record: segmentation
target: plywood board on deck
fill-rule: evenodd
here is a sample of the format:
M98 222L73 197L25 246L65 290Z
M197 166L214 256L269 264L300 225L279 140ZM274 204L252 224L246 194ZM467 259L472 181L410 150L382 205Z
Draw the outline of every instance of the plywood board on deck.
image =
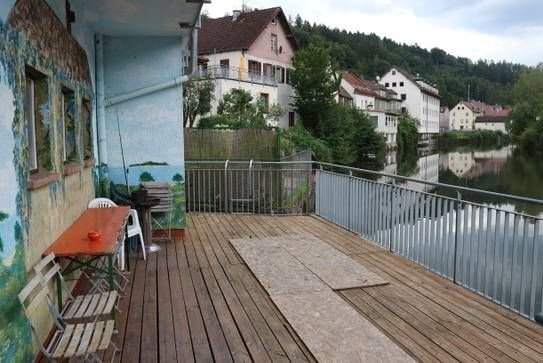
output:
M367 269L361 264L325 242L314 236L304 235L293 235L295 236L276 237L283 248L293 255L334 290L362 287L367 287L387 284L388 281Z
M311 292L327 290L328 286L325 284L314 274L283 248L273 243L262 243L262 240L256 239L240 239L236 240L231 240L231 243L266 290L269 295L302 292Z
M310 292L291 294L271 295L273 301L318 361L323 362L413 362L412 358L408 355L385 335L331 290L326 291Z
M262 255L268 253L268 249L276 249L281 248L285 250L292 256L300 262L323 281L331 288L335 290L383 285L388 283L388 281L367 269L361 264L330 245L313 236L305 235L287 235L283 236L255 239L250 239L238 240L234 246L243 258L245 254L257 255L263 259ZM276 258L286 258L284 254L277 254L272 261L276 261ZM244 253L241 253L238 248L244 248ZM315 291L317 290L306 289L302 291ZM248 251L254 249L251 253Z

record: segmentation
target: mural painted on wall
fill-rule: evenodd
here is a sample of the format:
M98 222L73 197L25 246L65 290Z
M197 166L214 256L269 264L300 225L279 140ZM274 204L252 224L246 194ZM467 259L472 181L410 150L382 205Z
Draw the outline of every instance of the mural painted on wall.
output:
M37 152L42 167L63 174L63 146L59 141L63 137L60 125L62 107L60 105L63 86L69 87L80 99L82 95L90 95L89 73L86 58L81 58L81 50L71 53L65 49L75 47L75 40L67 38L65 29L48 7L33 0L18 0L5 25L0 25L0 253L0 361L26 362L31 361L34 347L32 343L30 328L17 299L17 295L26 282L26 253L33 246L29 240L30 222L29 217L33 207L27 185L29 174L28 141L24 117L27 65L43 74L47 81L35 85L36 120L37 132L47 136ZM57 198L66 191L63 178L57 182L49 184L49 205L33 206L40 209L54 208ZM29 24L24 12L34 12L34 17L39 15L42 29L34 24ZM81 112L81 102L77 101L69 110L79 116ZM76 140L82 139L82 129L76 128ZM36 3L37 9L28 5ZM36 9L44 11L36 15Z
M0 355L3 361L28 361L30 357L30 334L28 325L22 312L16 296L24 285L26 277L25 266L23 233L20 218L21 214L17 207L18 188L18 182L13 154L16 146L13 124L16 114L16 102L13 90L13 78L12 65L1 57L2 51L0 46L0 191L0 253ZM0 25L0 42L5 39L2 34Z
M169 182L174 200L173 205L172 229L185 229L184 149L183 144L181 98L181 86L177 85L106 107L106 125L108 164L108 176L116 185L125 186L126 182L124 172L126 167L128 183L131 190L138 188L140 183L148 181ZM179 61L182 56L181 37L104 37L104 48L105 96L111 97L165 82L181 76L181 65Z

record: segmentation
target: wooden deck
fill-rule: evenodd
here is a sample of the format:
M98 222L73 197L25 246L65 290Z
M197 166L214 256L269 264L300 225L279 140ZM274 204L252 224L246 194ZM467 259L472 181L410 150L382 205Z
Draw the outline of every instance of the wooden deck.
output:
M261 286L230 245L228 239L255 236L273 236L291 233L310 233L329 243L390 281L386 286L345 290L338 293L408 353L419 361L543 361L543 328L492 303L364 240L355 235L316 217L307 216L291 217L249 216L218 214L189 214L186 239L164 244L161 252L150 255L147 261L132 260L132 284L128 287L126 297L121 300L118 341L123 350L116 360L127 362L260 361L315 361L273 304Z

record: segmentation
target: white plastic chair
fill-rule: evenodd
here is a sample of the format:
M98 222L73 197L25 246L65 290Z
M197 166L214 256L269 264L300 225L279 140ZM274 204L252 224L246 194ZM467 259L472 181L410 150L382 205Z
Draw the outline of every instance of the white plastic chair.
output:
M134 209L130 209L131 222L127 226L127 232L128 238L138 236L140 242L144 260L146 259L146 255L145 244L142 231L139 220L137 211ZM114 202L107 198L97 198L90 201L87 208L112 208L118 206ZM125 259L124 240L123 243L123 247L120 252L120 264L123 271L125 267Z

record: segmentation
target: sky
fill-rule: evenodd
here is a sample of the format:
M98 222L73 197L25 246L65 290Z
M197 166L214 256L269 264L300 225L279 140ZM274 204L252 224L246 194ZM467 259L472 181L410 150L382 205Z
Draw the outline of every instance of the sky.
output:
M543 0L295 0L245 0L246 6L262 9L281 5L287 16L295 17L298 13L305 20L352 31L378 34L402 43L415 44L428 49L438 47L454 55L470 58L474 60L484 59L497 61L504 60L530 65L536 65L543 61ZM220 17L242 6L243 0L214 0L203 8L212 17Z

